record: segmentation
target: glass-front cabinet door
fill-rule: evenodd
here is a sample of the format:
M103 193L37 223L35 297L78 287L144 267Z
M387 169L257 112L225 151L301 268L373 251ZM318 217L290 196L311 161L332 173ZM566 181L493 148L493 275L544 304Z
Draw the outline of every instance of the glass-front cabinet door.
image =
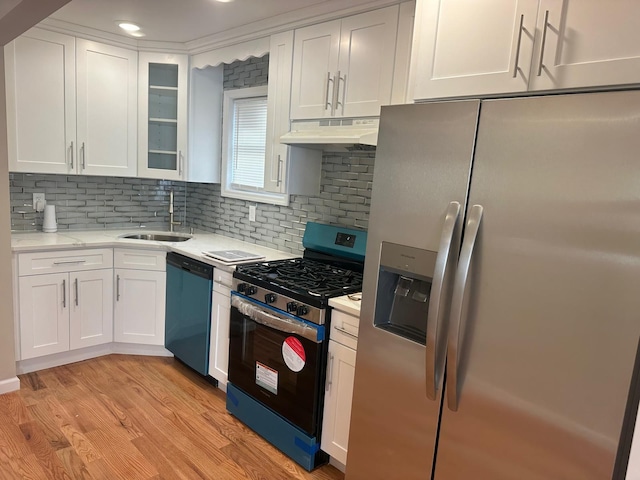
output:
M140 53L139 62L140 89L139 94L139 175L145 177L180 180L186 178L187 130L187 89L188 59L186 55L170 55L151 53Z

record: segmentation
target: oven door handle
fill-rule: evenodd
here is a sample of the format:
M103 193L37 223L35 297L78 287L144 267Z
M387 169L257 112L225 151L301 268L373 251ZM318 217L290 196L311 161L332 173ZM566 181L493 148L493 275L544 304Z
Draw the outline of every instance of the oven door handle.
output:
M235 294L232 294L231 305L236 308L243 315L260 324L286 333L295 334L317 343L322 343L318 338L318 329L303 322L280 314L273 310L266 309L258 305Z

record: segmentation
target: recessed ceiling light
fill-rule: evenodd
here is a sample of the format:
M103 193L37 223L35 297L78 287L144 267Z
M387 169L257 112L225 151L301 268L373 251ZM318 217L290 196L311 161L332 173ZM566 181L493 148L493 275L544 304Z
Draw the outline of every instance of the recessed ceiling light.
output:
M128 32L136 32L140 30L140 28L138 25L128 22L118 22L118 26L122 29Z
M235 0L216 0L217 2L224 3L229 3Z
M130 35L134 37L144 37L145 35L144 33L140 32L129 32Z

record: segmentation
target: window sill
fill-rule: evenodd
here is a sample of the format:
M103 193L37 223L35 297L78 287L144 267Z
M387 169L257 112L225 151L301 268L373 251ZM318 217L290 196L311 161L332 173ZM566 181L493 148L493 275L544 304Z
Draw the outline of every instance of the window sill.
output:
M276 205L285 206L289 206L290 196L287 194L266 192L262 191L258 192L254 192L239 190L229 190L222 186L221 197L233 198L243 200Z

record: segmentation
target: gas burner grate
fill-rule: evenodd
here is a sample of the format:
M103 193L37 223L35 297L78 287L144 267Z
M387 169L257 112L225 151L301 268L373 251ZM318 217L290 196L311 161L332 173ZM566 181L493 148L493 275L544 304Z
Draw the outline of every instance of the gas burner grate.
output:
M330 264L304 258L291 259L237 266L237 271L258 281L267 282L272 285L280 286L300 294L316 297L333 297L360 291L362 286L362 274L357 272Z

